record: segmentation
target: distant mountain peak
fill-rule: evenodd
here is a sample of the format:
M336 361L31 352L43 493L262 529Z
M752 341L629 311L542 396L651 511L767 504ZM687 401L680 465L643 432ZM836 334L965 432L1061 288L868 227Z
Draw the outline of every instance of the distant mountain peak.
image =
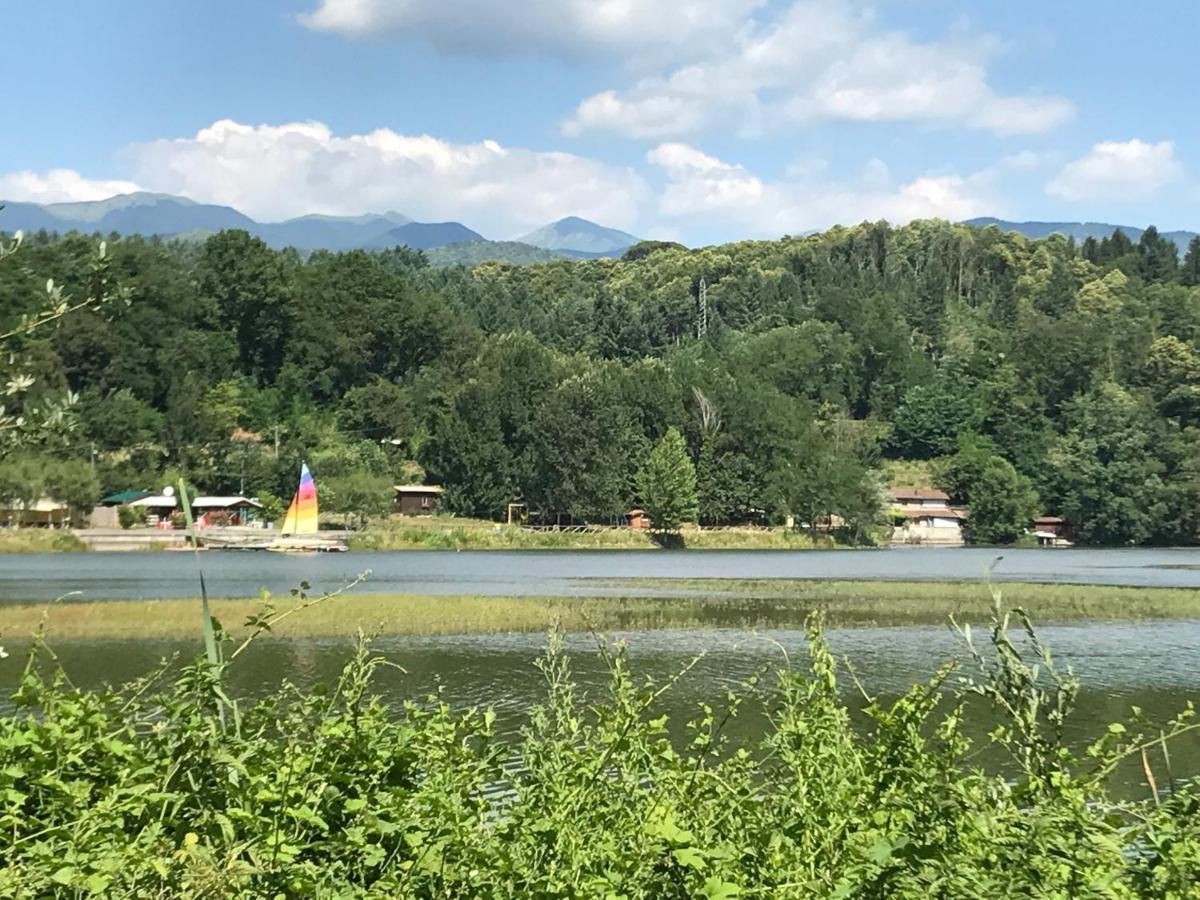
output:
M568 216L543 226L515 240L519 242L548 250L558 250L573 251L589 255L619 255L631 246L638 243L640 239L628 233L603 226L577 216Z
M422 223L409 222L398 227L393 228L374 238L367 246L372 249L381 249L402 246L407 246L414 249L431 249L454 244L484 240L482 235L457 222Z

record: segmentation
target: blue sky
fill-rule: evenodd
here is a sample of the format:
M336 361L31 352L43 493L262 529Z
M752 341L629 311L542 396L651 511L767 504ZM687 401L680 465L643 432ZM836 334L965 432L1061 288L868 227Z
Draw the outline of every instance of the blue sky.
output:
M347 214L394 209L425 221L458 219L494 238L509 238L570 213L637 233L698 243L789 233L876 218L999 216L1024 219L1097 220L1199 229L1200 122L1191 114L1193 41L1200 9L1190 4L1004 2L965 5L937 0L534 0L504 5L488 0L118 0L105 4L42 0L3 9L4 140L0 142L0 198L44 202L98 198L139 187L228 204L266 221L312 212Z

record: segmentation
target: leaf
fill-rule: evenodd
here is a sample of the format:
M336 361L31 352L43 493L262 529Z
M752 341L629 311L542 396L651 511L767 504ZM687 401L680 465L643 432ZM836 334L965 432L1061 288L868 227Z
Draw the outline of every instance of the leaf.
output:
M689 847L685 847L673 850L673 856L679 865L689 867L701 872L706 867L705 855L703 851L697 848Z
M646 832L653 836L659 837L673 844L687 844L692 842L694 834L678 827L673 813L667 813L662 820L646 824Z
M101 894L105 892L112 881L111 877L97 873L88 877L85 882L85 886L92 894Z
M888 861L895 849L893 845L885 838L882 838L863 853L866 857L877 864L882 865Z
M742 892L740 887L734 884L725 881L713 875L705 881L702 891L702 895L709 900L720 900L739 896Z

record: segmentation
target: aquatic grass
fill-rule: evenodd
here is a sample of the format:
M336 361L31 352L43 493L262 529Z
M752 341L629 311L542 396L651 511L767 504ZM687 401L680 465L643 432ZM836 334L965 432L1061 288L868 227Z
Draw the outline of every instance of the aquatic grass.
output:
M583 550L620 549L661 550L648 532L624 528L603 528L573 530L533 529L475 520L461 520L450 517L406 520L399 517L374 525L350 537L347 543L353 551L431 550L505 550ZM811 535L785 528L727 528L711 529L686 526L681 532L684 547L690 549L829 549L836 546L830 538L814 539Z
M23 528L0 528L0 554L35 553L69 553L86 552L89 548L71 532L63 529Z
M542 632L554 626L567 631L625 631L672 628L800 628L811 613L820 611L828 624L842 627L944 624L951 616L980 622L990 614L990 604L978 583L914 583L769 580L586 580L588 586L606 586L620 595L595 597L432 595L348 593L279 624L270 634L286 638L347 637L361 629L383 635L422 635L519 632ZM194 600L119 600L0 604L0 631L11 639L29 636L42 622L55 638L185 638L197 635ZM1005 584L1004 589L1021 596L1026 608L1044 623L1200 618L1200 590L1035 584ZM211 612L234 635L244 633L244 623L260 609L260 599L211 599ZM674 596L652 596L663 591L674 591Z

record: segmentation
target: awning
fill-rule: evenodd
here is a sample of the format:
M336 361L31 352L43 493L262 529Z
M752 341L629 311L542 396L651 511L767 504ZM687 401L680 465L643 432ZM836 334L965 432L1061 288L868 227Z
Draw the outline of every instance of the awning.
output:
M149 496L149 492L138 490L125 490L102 498L99 504L106 505L121 505L128 504Z

